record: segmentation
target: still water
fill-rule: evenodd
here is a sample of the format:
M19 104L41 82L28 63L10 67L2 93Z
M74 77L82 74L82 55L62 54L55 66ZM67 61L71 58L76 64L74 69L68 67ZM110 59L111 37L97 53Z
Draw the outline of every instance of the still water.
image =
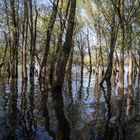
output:
M84 69L84 74L82 80L80 73L78 69L75 70L73 70L72 78L70 79L66 78L62 92L58 91L52 92L51 88L48 84L45 90L40 89L39 83L37 77L35 77L34 81L28 79L28 83L22 82L20 78L18 79L17 84L13 81L4 78L0 80L0 140L70 140L116 140L135 139L139 140L138 136L134 137L131 130L136 129L135 126L140 128L139 105L138 80L136 76L133 82L133 103L128 105L126 100L127 88L127 69L125 72L125 93L124 97L122 101L122 106L118 106L117 89L117 76L112 77L111 83L107 84L106 83L102 89L99 85L100 79L101 77L96 75L90 74ZM117 113L122 109L122 117L118 120L116 119ZM129 107L130 112L126 116L126 111Z

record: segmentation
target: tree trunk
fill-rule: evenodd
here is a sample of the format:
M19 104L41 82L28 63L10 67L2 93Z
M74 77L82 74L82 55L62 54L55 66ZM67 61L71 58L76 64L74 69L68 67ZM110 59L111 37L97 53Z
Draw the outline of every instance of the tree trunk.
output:
M39 78L44 81L45 81L46 75L46 69L48 56L50 47L51 37L54 25L56 20L57 12L59 1L60 0L54 0L53 5L52 13L48 24L47 32L47 36L45 42L45 51L43 59L41 65L40 73Z
M118 71L119 73L118 69L119 61L118 57L117 50L115 50L113 60L113 74L116 75L117 73Z
M22 55L22 79L25 80L27 79L27 69L26 65L27 61L26 63L27 59L26 61L27 57L26 52L27 45L28 31L28 5L26 0L24 0L24 16L23 31L23 40Z
M120 24L120 33L121 37L120 52L120 59L119 68L119 72L118 87L118 118L120 118L122 114L122 110L119 109L121 109L120 107L122 104L122 100L124 93L124 49L125 45L124 40L125 40L124 29L124 0L120 0L119 11L120 9L120 18L119 16Z
M81 79L80 80L80 85L78 93L79 99L81 99L82 95L83 81L84 67L84 44L81 34L80 35L80 41L76 42L78 43L79 51L80 49L81 64L81 69L80 70L81 74L80 72L81 76L80 74L81 78L80 76Z
M132 102L132 81L133 71L132 73L133 69L133 65L132 52L132 47L130 42L128 49L128 62L129 66L128 71L128 85L127 100L127 104L126 115L129 116L130 109L130 105ZM129 35L130 41L132 37L131 36L132 32L132 28L130 24L129 30L130 30Z
M70 4L70 0L69 0L67 6L65 17L65 20L62 20L62 17L60 17L61 22L60 20L61 24L60 22L61 26L61 30L58 36L58 40L57 47L55 52L54 57L52 60L50 67L50 71L49 76L50 83L53 83L55 69L55 65L59 54L59 52L62 46L62 39L65 27L66 23L66 21L68 14ZM62 6L61 7L62 9Z
M76 0L71 0L70 9L70 11L69 16L67 29L65 41L61 50L60 53L58 60L58 63L57 64L55 77L54 84L53 83L54 88L62 88L62 87L64 80L65 75L65 71L69 56L71 51L72 45L72 40L74 28L74 26L75 20L74 22L75 17L76 5Z
M129 48L128 53L128 61L129 65L128 74L128 87L127 100L127 104L126 115L129 116L129 111L130 113L129 109L130 111L130 105L132 102L131 103L132 99L132 77L133 73L132 72L133 68L132 61L132 52L131 48Z
M12 78L17 78L18 76L18 31L17 20L15 6L15 0L11 0L10 2L11 10L12 26L13 27L12 34L12 38L13 36L12 40L11 55L12 59L11 57L12 62L11 66Z
M1 77L1 72L2 68L4 65L4 60L7 52L8 44L8 39L6 33L4 31L5 41L5 49L2 57L0 61L0 75Z
M31 38L30 43L31 43L30 46L30 54L31 58L30 67L30 77L34 77L35 67L35 60L36 46L36 31L37 33L36 29L37 23L37 18L38 14L37 16L36 2L35 4L35 8L36 16L34 20L33 15L33 7L32 9L33 5L32 0L29 1L30 13L30 40Z
M89 72L92 73L92 62L91 51L89 38L89 30L87 36L88 49L89 60L90 68Z
M12 63L12 53L11 55L12 47L11 43L12 44L11 30L10 22L9 11L7 2L5 0L4 4L5 4L6 18L7 29L8 33L7 35L8 41L8 46L10 49L9 48L10 59L9 59L7 71L8 71L8 78L10 78L12 72L11 68L13 67L11 67Z
M117 32L115 28L116 28L115 25L115 13L114 16L112 20L111 28L111 32L110 47L109 60L107 69L104 76L103 80L101 81L101 85L104 81L105 80L110 81L112 73L113 61L113 56L115 48L116 40L117 36L116 38L116 32Z
M140 95L140 56L139 56L139 74L138 74L138 95ZM138 97L138 101L140 101ZM138 96L139 97L139 96Z
M96 55L95 53L96 57L96 74L100 73L99 72L99 57L98 59L99 53L98 48L95 48Z
M72 72L73 64L73 58L74 46L71 51L70 57L68 65L68 71L67 69L68 73L68 85L69 95L71 102L73 102L72 89L72 84L73 76L72 78L73 74L73 70Z

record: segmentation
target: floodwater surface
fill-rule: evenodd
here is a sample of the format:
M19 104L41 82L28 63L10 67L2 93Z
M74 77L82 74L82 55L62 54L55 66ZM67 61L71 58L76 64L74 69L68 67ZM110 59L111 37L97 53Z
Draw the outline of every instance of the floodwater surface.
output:
M97 75L89 74L85 69L83 77L79 74L78 69L73 71L72 78L70 79L66 75L64 86L62 91L53 91L49 85L43 90L40 88L37 76L33 81L28 79L28 83L20 81L22 80L18 78L17 85L16 82L6 79L1 79L0 84L0 140L114 140L120 140L131 139L133 136L135 140L137 138L132 135L131 128L136 130L135 126L140 127L139 120L139 105L138 80L136 76L133 82L133 102L130 104L127 103L127 70L125 73L125 93L124 97L119 100L117 93L117 76L113 76L110 83L105 83L101 88L99 84L101 77ZM119 118L117 118L118 114L121 114Z

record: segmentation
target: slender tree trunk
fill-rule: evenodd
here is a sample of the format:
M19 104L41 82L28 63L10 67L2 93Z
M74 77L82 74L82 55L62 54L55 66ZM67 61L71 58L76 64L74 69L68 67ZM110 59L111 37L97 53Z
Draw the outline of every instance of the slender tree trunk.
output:
M22 79L25 80L27 79L27 69L26 64L27 62L26 58L27 60L26 50L27 46L28 32L28 4L26 0L24 0L24 16L23 31L23 40L22 55Z
M30 67L30 77L34 77L35 73L34 74L35 70L35 60L36 46L36 34L37 30L36 32L37 21L37 17L38 15L37 14L36 3L34 3L35 5L35 9L36 15L34 20L33 15L33 10L32 6L33 8L33 4L32 0L29 1L30 13L30 40L31 38L30 43L30 54L31 58Z
M12 38L13 36L12 40L11 55L12 59L10 60L12 60L11 69L12 78L17 78L18 76L18 31L17 20L15 6L15 0L11 0L10 2L11 10L12 26L13 27L12 34Z
M122 100L124 93L124 50L125 44L124 40L125 42L124 27L124 0L120 0L119 11L120 9L120 15L119 20L120 18L120 33L121 37L120 52L120 57L119 70L118 89L118 118L120 118L122 114L122 110L119 110L122 108L119 106L122 106Z
M98 47L99 51L98 49L99 53L98 51L99 55L98 53L99 60L98 58L99 63L98 61L99 65L99 70L103 71L101 72L103 75L104 71L104 65L103 60L102 47L102 33L101 26L101 22L100 18L101 18L99 6L100 6L99 2L100 4L99 0L97 3L98 17L98 21L97 19L98 25L98 27L96 32L97 32Z
M129 66L128 71L128 85L127 100L127 104L126 115L129 116L130 109L130 105L132 102L132 81L133 71L132 73L133 69L133 65L132 52L132 47L130 42L129 46L130 45L128 48L128 62ZM129 29L130 27L129 31L130 29L129 36L130 40L131 40L132 28L130 25Z
M7 33L8 41L8 46L10 49L9 50L10 58L8 64L8 70L7 68L8 74L8 78L10 78L12 72L11 68L12 68L11 64L12 66L12 53L11 55L12 49L12 39L11 34L11 30L10 26L11 28L10 24L10 20L9 13L10 15L9 11L7 1L4 2L5 6L6 16L6 20L8 35Z
M41 80L45 81L46 75L46 69L48 56L50 47L51 37L54 25L56 20L57 12L58 8L59 0L54 0L53 5L52 13L48 24L47 32L47 36L45 42L45 51L43 59L41 64L40 75L39 76Z
M116 40L117 36L116 38L116 32L117 32L115 28L116 28L115 25L115 13L114 16L112 20L111 29L111 33L110 46L109 61L108 66L103 79L101 82L101 85L104 81L105 80L110 81L112 73L113 63L113 56L115 48Z
M128 53L128 61L129 65L128 74L128 87L127 100L127 104L126 115L129 116L130 109L130 105L132 102L132 78L133 72L132 74L133 66L132 61L133 63L132 58L132 53L131 48L129 48Z
M33 8L32 0L29 0L30 14L29 12L30 16L29 14L30 20L30 55L31 59L30 62L31 60L30 65L30 77L34 77L34 70L35 60L34 55L35 51L34 53L35 50L34 49L34 45L33 42L34 44L33 40L34 36L33 25L33 11L32 6Z
M74 46L71 51L69 62L68 67L68 86L69 92L69 96L71 100L72 103L73 101L72 88L72 84L73 76L72 78L73 72L72 70L73 66L73 58Z
M0 61L0 75L1 77L1 72L2 68L4 65L4 60L7 52L8 44L8 39L6 33L4 33L5 39L5 47L3 55Z
M64 80L66 67L68 60L71 50L72 46L72 41L74 28L75 18L76 4L76 0L71 0L70 9L70 11L69 16L67 29L65 41L61 50L60 53L58 60L57 66L56 69L55 79L54 84L54 88L62 88L62 87Z
M90 68L89 72L92 73L92 62L91 51L89 38L89 30L87 36L88 49L89 60Z
M118 57L117 50L114 51L113 64L113 74L117 75L115 74L118 72L118 68L119 62Z
M59 52L62 46L62 39L65 27L66 21L68 14L70 4L70 0L69 0L67 6L65 17L65 20L62 20L62 17L60 17L61 23L61 30L58 36L58 40L57 47L55 52L54 57L52 60L50 67L50 74L49 75L50 83L53 83L55 69L55 65L59 54ZM62 6L61 7L62 9Z
M84 66L84 44L83 43L85 42L83 42L81 34L80 35L80 41L78 41L78 46L80 51L81 61L81 69L80 70L81 74L80 85L78 93L79 99L81 99L82 95L83 82L83 78Z
M133 71L134 71L133 78L136 79L137 71L137 65L135 60Z
M140 55L139 57L139 67L138 80L138 93L140 96ZM139 95L138 97L138 101L140 101L139 99Z
M99 72L99 60L98 55L99 57L99 52L98 48L95 48L96 56L96 74L100 73Z

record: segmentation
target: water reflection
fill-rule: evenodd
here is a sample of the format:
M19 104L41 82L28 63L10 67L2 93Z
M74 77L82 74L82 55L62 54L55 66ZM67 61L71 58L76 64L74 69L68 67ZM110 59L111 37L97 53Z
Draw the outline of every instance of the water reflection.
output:
M101 87L104 94L105 101L107 110L106 119L104 127L104 139L107 140L124 140L125 138L125 128L124 117L122 113L122 110L123 96L119 96L118 94L118 101L117 105L118 105L117 109L117 113L115 119L112 115L113 112L112 111L113 107L112 109L111 97L112 89L111 83L110 81L106 81L106 87L102 86Z
M22 84L22 89L21 98L21 102L20 109L21 107L20 120L20 125L22 129L24 134L26 135L24 136L30 137L28 130L28 128L26 122L26 118L27 104L27 94L26 96L27 88L27 81L23 81Z
M95 122L97 122L100 112L99 114L99 103L101 95L101 89L99 85L100 81L99 80L99 76L96 74L95 86L94 90L94 94L96 99L95 104Z
M52 97L55 111L57 120L58 120L58 127L60 131L60 134L57 135L57 139L59 140L63 139L61 140L69 140L70 138L70 124L66 117L65 116L64 109L64 105L62 93L61 89L57 88L53 89L52 90Z
M59 88L53 89L49 89L48 83L41 83L40 88L37 79L30 79L30 81L12 80L9 81L5 80L1 81L0 86L0 126L1 124L0 133L0 139L4 139L31 140L70 140L100 140L98 139L105 140L122 140L129 136L125 128L129 129L127 126L130 121L135 122L133 118L134 118L138 121L134 124L137 125L139 121L139 86L140 82L137 75L135 83L133 83L131 97L132 102L129 103L130 99L127 93L127 82L125 82L125 96L118 96L117 86L116 75L112 76L111 82L105 82L102 88L99 86L100 80L100 75L93 75L83 72L83 78L81 78L81 73L77 73L77 78L72 74L66 79L65 86L62 92Z
M35 104L34 103L34 93L35 89L34 84L34 78L31 78L30 81L30 86L31 84L30 90L30 94L28 95L29 101L29 108L27 112L28 125L29 129L28 127L29 131L29 136L31 139L35 139L34 138L36 134L37 129L36 128L36 121L34 115Z
M50 136L55 140L55 135L53 131L51 131L50 124L50 119L48 107L48 91L44 88L45 89L40 89L41 95L42 96L41 99L40 111L42 112L42 116L44 117L45 121L45 128L49 135Z
M30 88L30 92L28 94L27 89L27 81L22 81L22 90L21 97L20 112L19 114L20 118L19 123L19 127L21 130L21 136L19 136L25 139L34 139L36 134L37 129L36 128L36 123L33 111L34 111L34 106L35 108L34 101L34 79L30 79L30 84L31 84ZM19 137L18 138L19 140Z
M111 82L110 81L106 81L107 90L105 90L105 88L103 86L101 87L104 94L105 101L107 110L106 118L105 127L104 125L105 129L104 134L105 139L110 140L112 140L114 136L114 131L112 126L111 125L111 121L110 120L112 116L111 103L111 88L112 90L111 86Z
M91 80L92 72L89 72L88 84L86 92L87 94L87 96L85 100L87 100L87 98L88 98L90 93L88 92L90 92L90 88Z
M83 87L83 64L81 67L80 79L80 83L79 90L77 94L78 94L78 99L81 100L81 99L83 95L82 96L83 91L82 93Z
M10 129L6 138L7 139L16 139L17 134L18 136L17 129L18 129L17 126L17 122L18 118L17 113L18 113L17 102L17 96L18 98L17 89L17 79L12 79L11 84L11 92L10 103L9 108L10 106L7 120L8 124L8 125Z
M70 99L70 105L73 101L73 97L72 92L73 91L72 84L72 70L70 65L70 67L69 70L70 68L68 75L68 91Z

